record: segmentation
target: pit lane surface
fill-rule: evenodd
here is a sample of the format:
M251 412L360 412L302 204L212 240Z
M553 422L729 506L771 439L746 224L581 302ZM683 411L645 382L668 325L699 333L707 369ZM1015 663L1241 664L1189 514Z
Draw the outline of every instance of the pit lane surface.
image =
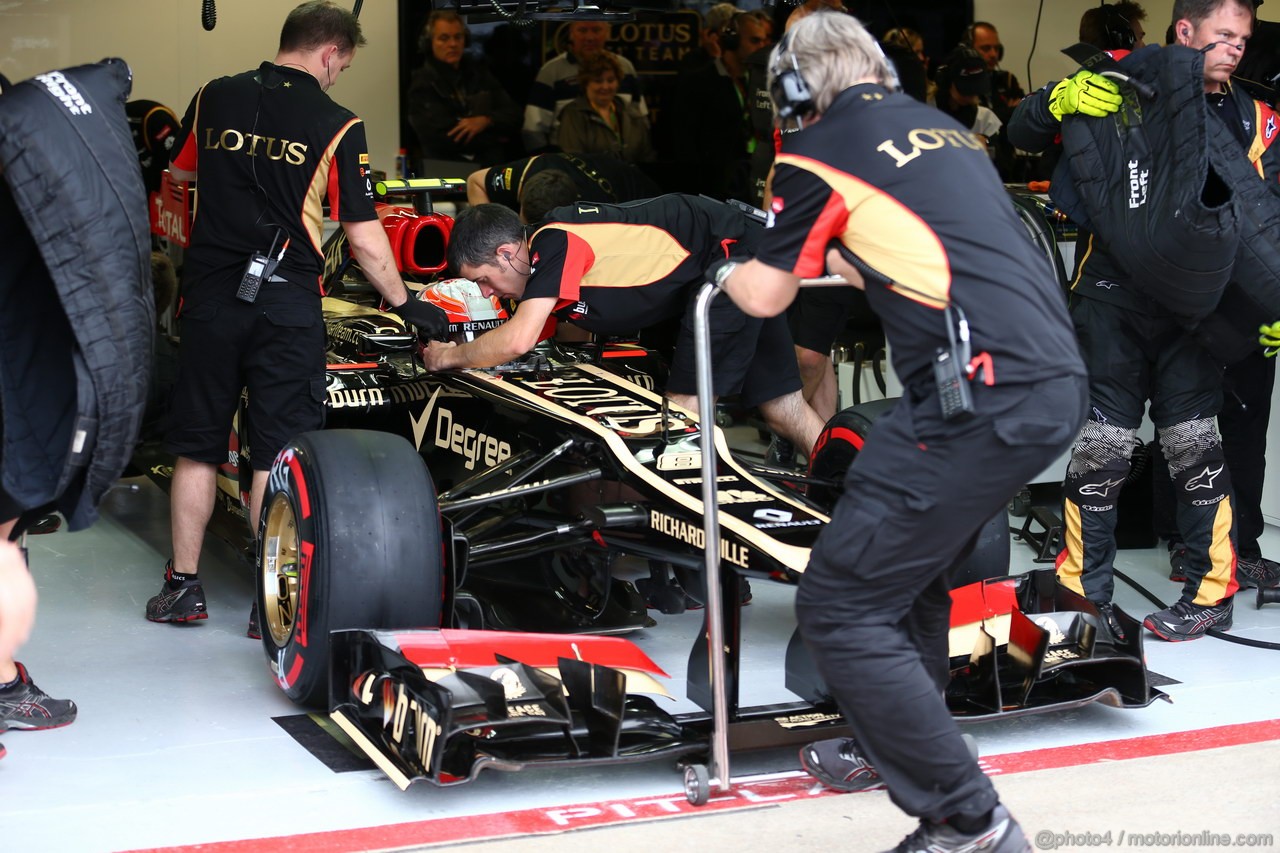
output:
M143 604L156 590L168 550L167 501L153 486L140 480L109 495L100 524L86 533L30 537L33 569L42 595L36 635L20 656L42 688L80 704L80 719L62 730L4 734L8 756L0 764L0 821L6 850L111 851L192 846L206 851L415 849L428 844L474 844L473 849L630 849L871 850L891 846L912 828L882 793L828 796L796 774L798 763L790 750L733 757L733 775L785 774L779 779L736 787L729 803L694 811L684 804L679 775L666 763L483 776L473 785L444 790L421 785L402 794L375 770L332 771L272 719L299 714L271 681L259 644L242 636L252 588L248 566L211 538L203 568L211 618L188 626L156 625L142 619ZM1178 682L1161 687L1175 700L1132 712L1102 707L969 726L1007 801L1030 833L1128 832L1280 833L1280 723L1280 656L1207 638L1188 644L1146 643L1150 669ZM791 591L757 582L754 603L744 612L747 641L743 698L749 704L784 700L780 651L791 630ZM700 617L687 613L631 637L672 674L672 692L683 689L684 661ZM1170 601L1176 593L1162 549L1121 552L1118 567ZM1235 634L1280 642L1280 605L1255 611L1250 594L1237 599ZM1140 617L1152 608L1121 583L1117 603ZM1032 567L1030 548L1014 544L1014 571ZM1263 545L1280 551L1280 532L1269 528ZM673 710L694 710L682 699Z

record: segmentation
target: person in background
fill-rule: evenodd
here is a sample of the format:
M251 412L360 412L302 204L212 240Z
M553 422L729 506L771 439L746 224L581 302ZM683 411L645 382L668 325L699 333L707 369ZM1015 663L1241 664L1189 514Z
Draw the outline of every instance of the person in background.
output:
M418 137L424 156L430 159L467 159L486 165L505 160L512 152L521 121L520 109L482 61L465 53L468 35L465 23L455 11L437 9L430 14L424 26L423 37L429 49L423 64L414 74L407 96L410 123Z
M1130 0L1122 0L1122 2L1110 3L1088 9L1082 14L1079 26L1079 41L1107 50L1138 50L1145 46L1145 30L1142 23L1146 18L1146 13L1141 4Z
M568 25L569 49L542 64L531 87L525 111L522 135L526 153L537 154L550 150L557 116L567 103L583 93L579 72L579 64L589 58L606 52L605 47L610 36L610 24L598 21L575 21ZM648 122L648 110L640 89L634 66L626 57L610 54L617 61L621 74L618 97L627 102L634 101L637 114Z
M554 138L556 145L561 151L572 154L606 154L628 163L650 162L655 158L647 121L639 115L633 102L625 101L618 96L622 68L612 54L600 53L579 63L579 80L585 93L571 101L560 112Z
M678 78L675 91L663 117L673 149L675 168L681 177L679 184L685 191L703 194L719 199L750 199L755 195L749 179L751 158L758 144L750 118L751 92L748 85L747 58L767 45L764 25L759 17L750 13L742 13L734 17L722 35L720 57L714 62L691 71Z
M962 46L956 48L944 59L937 72L936 106L978 135L993 155L991 147L1002 126L1001 121L991 109L983 105L982 101L990 92L991 74L983 57L974 49Z
M676 68L677 74L695 70L700 67L713 62L721 55L722 50L720 42L722 34L734 16L741 14L742 10L727 1L713 5L703 16L699 34L699 44L682 57Z
M990 88L982 103L993 110L1002 123L1007 123L1011 114L1025 94L1015 75L1000 66L1005 52L997 30L993 24L983 21L976 21L966 31L962 44L975 50L982 56L991 74Z

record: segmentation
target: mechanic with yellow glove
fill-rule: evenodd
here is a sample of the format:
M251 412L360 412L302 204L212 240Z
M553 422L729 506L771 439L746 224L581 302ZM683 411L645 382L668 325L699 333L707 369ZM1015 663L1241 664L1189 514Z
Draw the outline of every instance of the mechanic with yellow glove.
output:
M1259 335L1258 342L1264 349L1264 357L1271 358L1276 356L1280 351L1280 321L1259 327Z
M1119 232L1094 235L1082 227L1070 300L1072 317L1090 376L1090 416L1075 444L1064 484L1065 548L1057 563L1058 581L1094 602L1108 622L1109 640L1123 641L1128 630L1112 606L1117 498L1130 470L1130 458L1148 399L1177 499L1175 515L1186 553L1182 597L1171 607L1148 615L1142 625L1166 641L1194 640L1210 629L1231 628L1233 595L1237 588L1232 483L1214 418L1223 406L1222 366L1165 303L1131 277L1115 247L1127 237ZM1110 128L1123 120L1115 114L1123 102L1113 81L1084 70L1025 99L1010 120L1009 138L1019 148L1041 152L1072 122L1103 123L1090 137L1100 142L1095 152L1102 167L1122 170L1123 203L1136 210L1147 202L1146 174L1135 167ZM1220 0L1210 3L1175 0L1172 26L1179 45L1199 51L1202 57L1180 69L1183 74L1201 74L1210 112L1225 122L1242 138L1255 109L1246 95L1239 104L1229 81L1252 29L1252 4L1243 0ZM1099 189L1061 163L1050 192L1057 198L1094 198ZM1119 64L1128 73L1184 61L1185 54L1148 47L1128 55ZM1186 116L1187 121L1214 122L1213 116ZM1171 280L1171 292L1182 284Z
M1116 112L1122 102L1118 87L1112 80L1094 72L1083 69L1072 76L1057 83L1050 93L1047 106L1051 115L1059 122L1068 114L1077 114L1101 118Z

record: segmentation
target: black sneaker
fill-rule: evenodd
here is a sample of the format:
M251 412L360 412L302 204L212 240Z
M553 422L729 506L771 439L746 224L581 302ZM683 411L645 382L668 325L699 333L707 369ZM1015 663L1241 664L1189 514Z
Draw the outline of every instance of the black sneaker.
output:
M853 792L871 789L883 785L881 777L875 769L859 751L855 740L851 738L835 738L811 743L800 750L800 759L803 769L827 787L841 792ZM978 760L978 750L976 741L970 734L961 734L972 759Z
M1187 552L1186 546L1179 542L1169 542L1169 549L1170 570L1169 579L1175 582L1185 582L1186 578Z
M1233 600L1229 599L1218 605L1207 606L1195 604L1181 600L1169 608L1149 615L1144 619L1143 626L1164 640L1173 642L1198 639L1210 628L1225 631L1231 628L1233 620Z
M850 792L868 790L882 785L883 781L877 771L858 750L855 740L851 738L833 738L809 744L800 750L800 761L803 769L827 787L837 791Z
M918 829L900 843L891 853L994 853L1023 853L1032 849L1021 827L1002 804L997 804L988 825L976 833L963 833L946 824L922 820Z
M1250 559L1241 559L1237 560L1236 577L1240 589L1255 588L1268 588L1280 586L1280 564L1264 558Z
M793 469L797 466L796 450L794 445L791 441L774 435L768 447L765 458L766 464L783 469Z
M172 559L166 563L165 580L160 593L147 601L145 615L148 620L158 622L184 622L207 619L206 601L200 580L196 579L175 583L172 578L173 572Z
M75 720L78 711L75 703L69 700L54 699L35 685L25 667L17 662L18 682L9 688L0 688L0 732L6 729L25 730L38 730L55 728L67 725Z
M1126 639L1126 634L1116 615L1113 603L1109 602L1096 605L1103 625L1109 632L1114 643L1123 643Z
M251 606L246 634L250 639L261 640L261 632L258 611L258 605L255 597L255 599Z

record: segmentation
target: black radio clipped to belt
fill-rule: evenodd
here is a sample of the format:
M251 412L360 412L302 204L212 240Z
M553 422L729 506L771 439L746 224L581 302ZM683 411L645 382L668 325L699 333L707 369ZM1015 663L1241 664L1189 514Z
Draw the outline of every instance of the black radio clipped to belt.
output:
M284 231L277 229L271 245L266 253L255 253L251 255L236 294L236 298L247 303L255 302L263 281L270 279L283 257L289 241L285 239L276 255L276 248Z
M958 422L970 419L976 413L969 384L968 367L971 358L969 328L963 310L957 306L948 305L944 310L944 321L947 327L949 347L938 347L933 366L935 381L944 420Z

